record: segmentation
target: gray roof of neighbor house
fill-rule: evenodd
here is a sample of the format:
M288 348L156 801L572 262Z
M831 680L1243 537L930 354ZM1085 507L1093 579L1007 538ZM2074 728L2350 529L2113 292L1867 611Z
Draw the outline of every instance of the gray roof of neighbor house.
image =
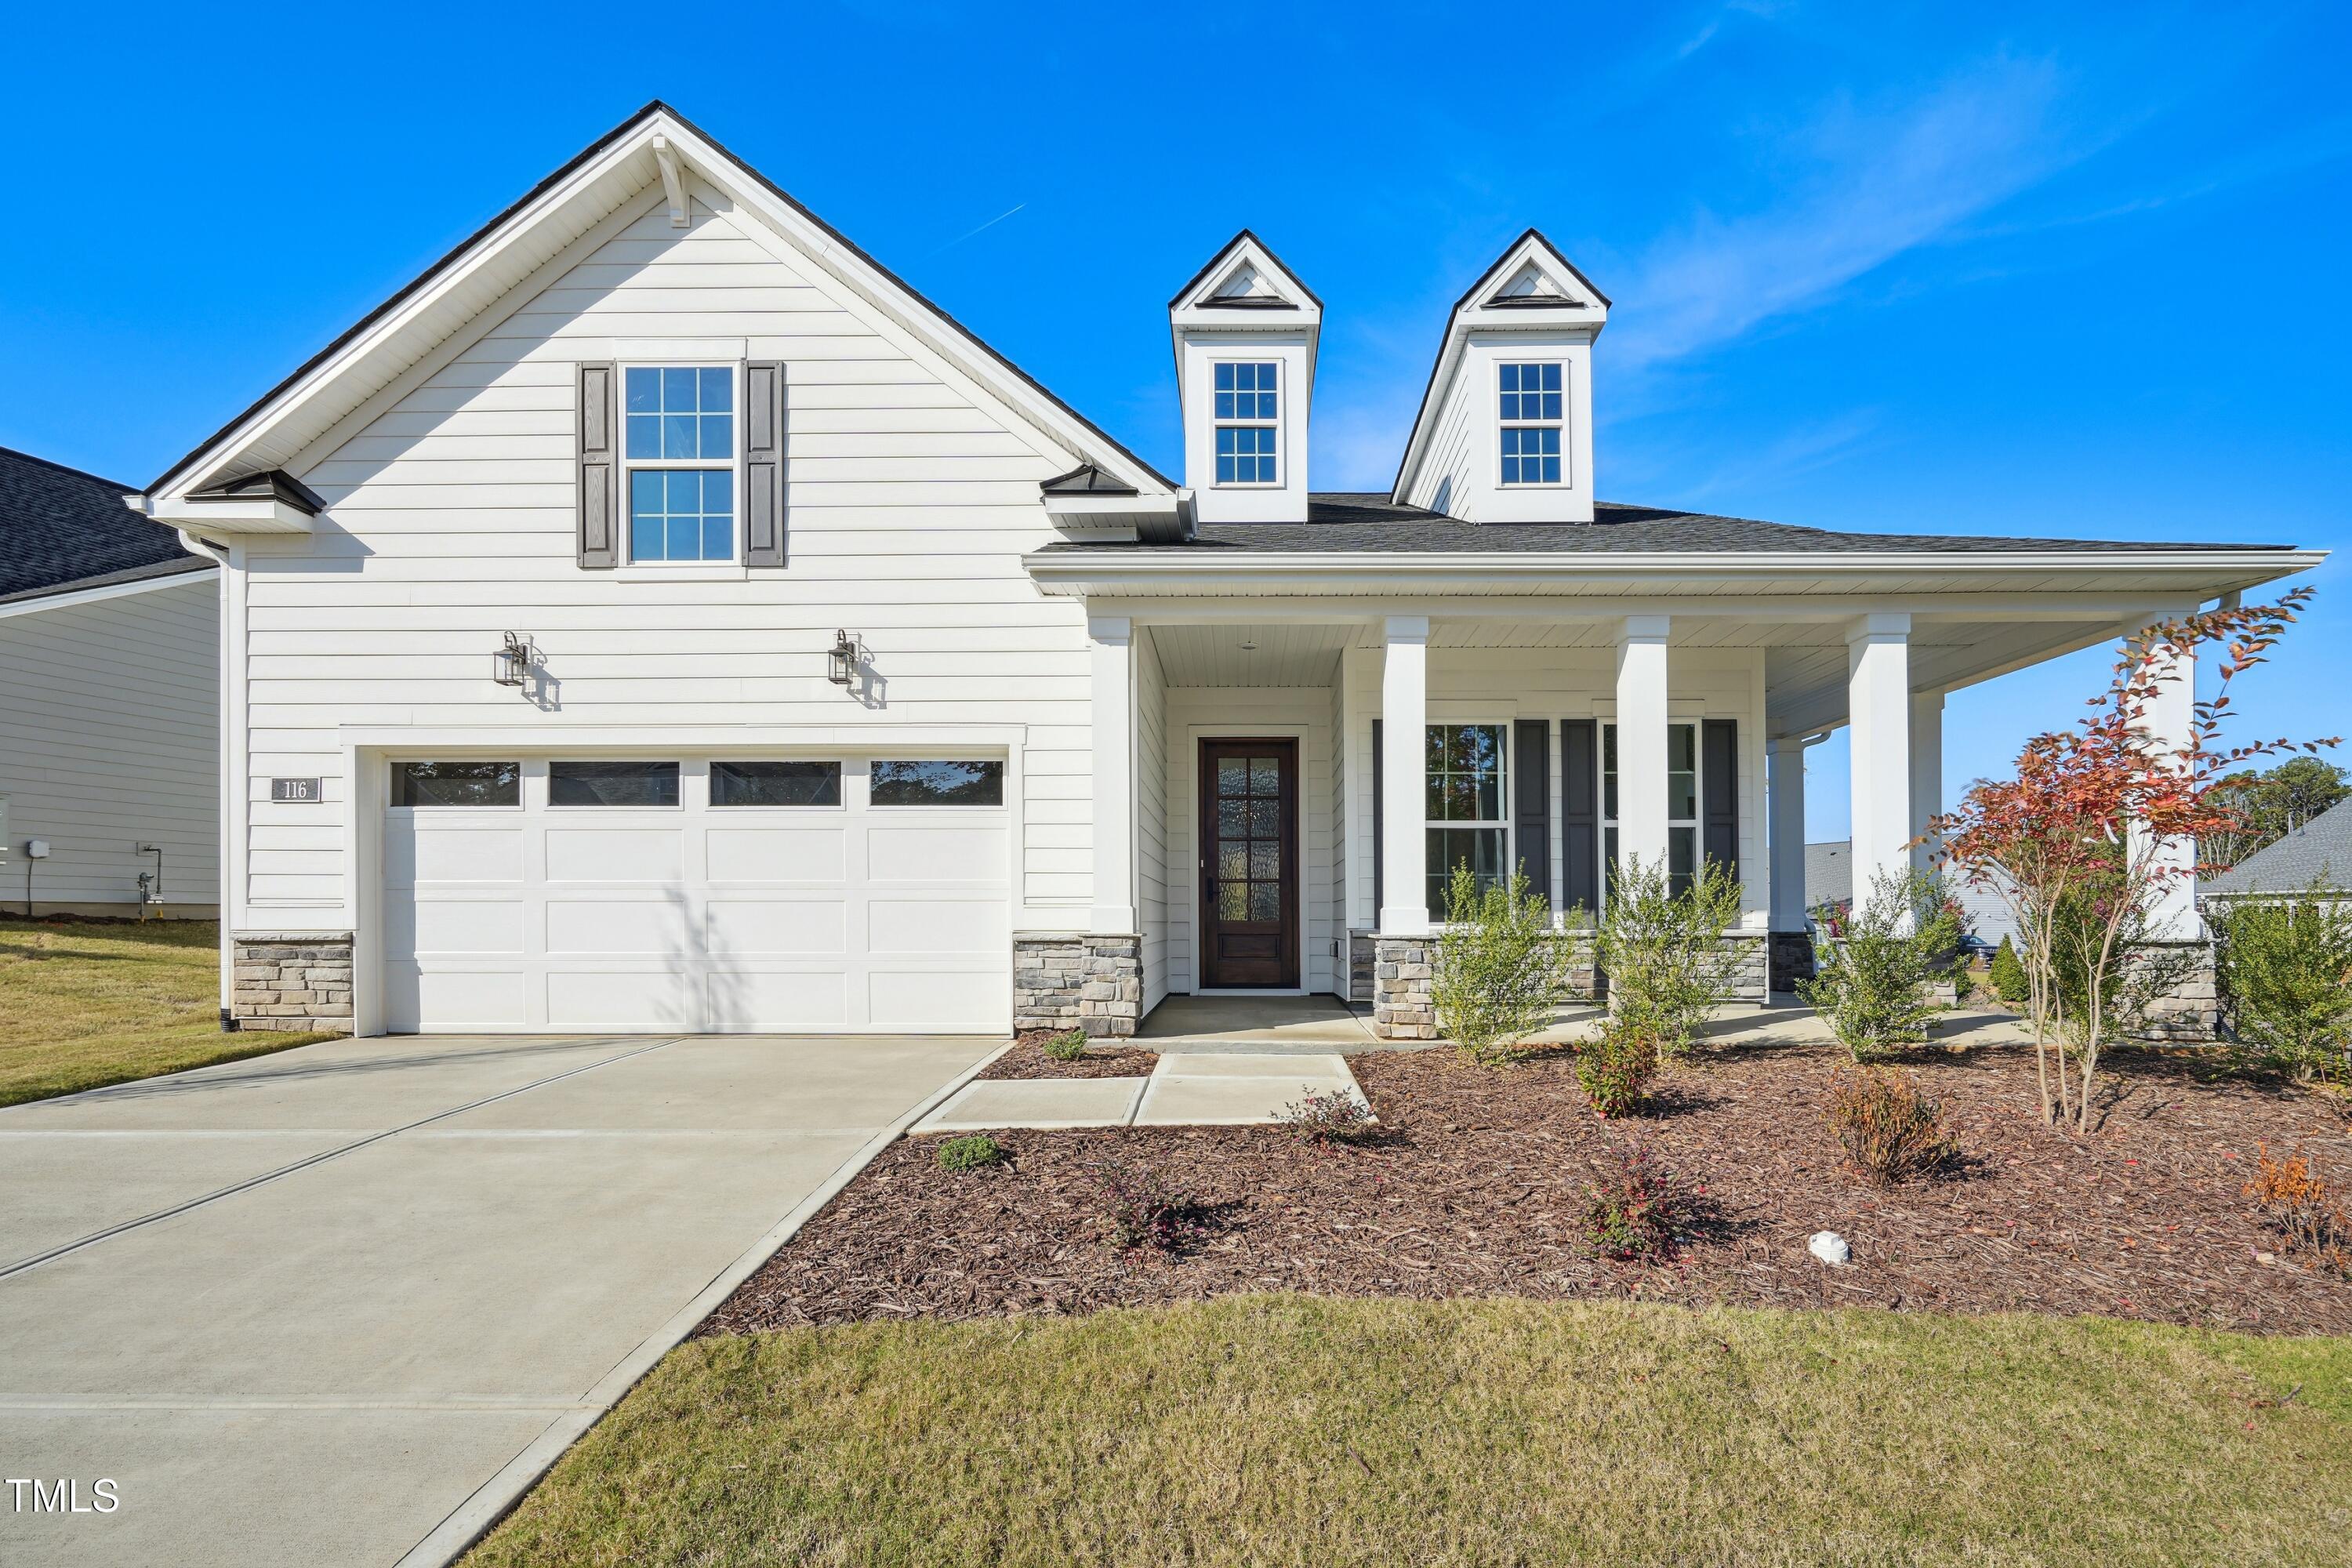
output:
M2159 543L2061 539L1844 532L1665 508L1598 502L1593 523L1479 524L1393 501L1382 493L1320 492L1309 496L1307 522L1203 523L1191 542L1181 543L1057 542L1045 550L1129 551L1217 550L1275 552L1545 552L1613 553L1633 552L1949 552L1996 554L2065 550L2128 555L2141 552L2290 550L2291 546Z
M2326 810L2290 834L2252 855L2227 872L2200 881L2200 892L2222 896L2305 891L2317 881L2336 889L2352 888L2352 798Z
M1844 904L1853 897L1851 840L1806 844L1804 853L1806 908L1811 910L1826 904Z
M0 602L33 598L55 593L205 569L213 563L187 552L173 531L129 510L122 499L132 488L15 450L0 447Z

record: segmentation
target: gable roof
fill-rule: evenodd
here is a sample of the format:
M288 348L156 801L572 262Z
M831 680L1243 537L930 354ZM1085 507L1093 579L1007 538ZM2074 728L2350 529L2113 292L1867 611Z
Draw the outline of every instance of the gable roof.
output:
M2305 891L2320 879L2331 888L2352 889L2352 798L2329 808L2299 828L2252 855L2230 870L2200 881L2200 893L2223 896Z
M187 552L173 530L138 515L124 504L131 487L19 451L0 447L0 601L34 598L73 590L208 569L214 563Z
M1196 308L1297 308L1295 304L1278 299L1223 297L1191 300L1192 296L1210 281L1237 252L1254 252L1292 286L1319 312L1325 303L1252 229L1241 229L1171 297L1168 308L1172 311L1182 308L1189 302Z
M741 197L813 263L885 310L994 393L1028 423L1079 458L1163 492L1177 487L1168 479L770 180L662 100L655 100L590 144L340 335L155 479L148 492L164 493L280 466L490 307L620 205L662 178L654 142L730 195ZM291 431L266 440L280 424Z

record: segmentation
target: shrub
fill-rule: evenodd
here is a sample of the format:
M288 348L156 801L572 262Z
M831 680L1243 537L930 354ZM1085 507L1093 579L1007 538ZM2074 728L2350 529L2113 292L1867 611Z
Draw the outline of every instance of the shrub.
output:
M1637 1114L1645 1102L1648 1087L1659 1067L1657 1045L1647 1028L1622 1016L1611 1015L1601 1019L1596 1035L1581 1046L1575 1064L1578 1081L1596 1112L1604 1119Z
M1827 1118L1849 1156L1874 1184L1889 1185L1945 1167L1958 1152L1942 1127L1939 1105L1901 1075L1883 1068L1866 1066L1833 1075Z
M1914 870L1894 879L1879 871L1866 900L1844 918L1843 934L1834 941L1816 937L1816 977L1798 982L1798 989L1858 1062L1883 1059L1927 1040L1928 1023L1937 1010L1926 992L1929 978L1948 963L1962 936L1961 918L1935 877Z
M2315 1079L2343 1082L2352 1079L2352 904L2315 884L2301 897L2279 900L2216 901L2207 911L2216 942L2217 979L2225 1016L2237 1039L2305 1081Z
M2253 1198L2263 1222L2281 1237L2286 1251L2306 1256L2332 1273L2352 1279L2352 1225L2324 1182L2312 1174L2306 1159L2300 1152L2286 1161L2274 1161L2259 1143L2257 1173L2242 1189L2244 1195Z
M1551 1022L1561 988L1559 946L1551 937L1551 911L1523 873L1483 886L1465 863L1454 866L1447 891L1444 929L1436 939L1433 992L1440 1028L1474 1061L1494 1066L1509 1058L1513 1042Z
M1344 1089L1322 1090L1306 1089L1301 1098L1284 1106L1278 1113L1277 1122L1298 1138L1325 1145L1335 1143L1354 1144L1370 1141L1380 1129L1369 1107L1359 1097Z
M1616 1260L1634 1260L1666 1256L1694 1233L1707 1208L1704 1184L1689 1184L1638 1142L1613 1147L1587 1187L1581 1226L1595 1252Z
M1083 1029L1075 1028L1051 1037L1045 1041L1042 1047L1047 1057L1055 1061L1069 1062L1080 1059L1086 1053L1089 1038Z
M2028 1000L2029 981L2023 965L2018 955L2011 936L2004 934L1990 962L1989 976L1991 989L2001 1001L2011 1005L2021 1005Z
M943 1141L938 1149L938 1162L942 1170L954 1173L965 1173L1003 1163L1007 1151L995 1140L985 1133L954 1137Z
M1726 950L1725 933L1739 917L1740 885L1720 865L1709 862L1686 889L1676 891L1664 864L1647 865L1631 855L1614 871L1596 940L1596 959L1606 978L1611 1017L1646 1040L1660 1067L1686 1052L1717 1001L1724 994L1739 956Z
M1202 1201L1151 1168L1110 1155L1087 1167L1103 1205L1102 1213L1112 1242L1122 1248L1147 1247L1171 1254L1183 1250L1207 1232L1208 1207Z

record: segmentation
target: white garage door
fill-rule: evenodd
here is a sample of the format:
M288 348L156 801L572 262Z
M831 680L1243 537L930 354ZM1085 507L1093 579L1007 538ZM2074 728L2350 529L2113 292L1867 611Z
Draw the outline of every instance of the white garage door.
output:
M917 757L763 759L721 757L391 761L383 854L385 1027L407 1031L1004 1031L1010 1023L1009 822L1003 761Z

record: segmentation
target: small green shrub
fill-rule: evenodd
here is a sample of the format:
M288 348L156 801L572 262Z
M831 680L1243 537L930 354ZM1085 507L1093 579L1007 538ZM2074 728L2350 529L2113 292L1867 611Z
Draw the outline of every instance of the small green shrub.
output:
M1354 1144L1367 1142L1378 1134L1379 1126L1367 1104L1346 1089L1318 1090L1307 1089L1299 1100L1285 1105L1278 1113L1277 1123L1298 1138L1321 1144Z
M1944 1131L1937 1101L1920 1093L1908 1079L1885 1068L1865 1066L1833 1075L1827 1119L1851 1159L1874 1185L1890 1185L1944 1168L1957 1156L1956 1147Z
M1629 856L1613 872L1596 941L1596 959L1605 978L1612 1020L1646 1041L1660 1068L1686 1053L1716 1004L1724 997L1740 957L1727 947L1724 935L1739 917L1740 884L1719 865L1709 861L1687 889L1677 890L1663 862L1645 866L1638 856Z
M1643 1143L1630 1142L1612 1150L1587 1187L1581 1223L1588 1241L1601 1256L1628 1261L1668 1256L1696 1230L1708 1208L1705 1184L1689 1183L1663 1163Z
M1867 900L1844 918L1843 932L1834 941L1816 933L1816 977L1798 982L1798 992L1818 1013L1858 1063L1883 1059L1927 1041L1929 1022L1938 1010L1926 991L1929 979L1949 963L1963 933L1961 915L1935 876L1910 870L1898 879L1878 872Z
M1989 978L1992 991L2004 1003L2013 1005L2021 1005L2029 999L2030 983L2023 964L2018 956L2011 936L2004 934L1990 962Z
M1550 1023L1561 994L1561 945L1551 937L1551 912L1523 873L1514 873L1507 881L1483 886L1466 864L1456 864L1447 889L1446 925L1436 940L1433 991L1439 1026L1468 1058L1490 1066L1509 1060L1515 1042Z
M2240 1043L2305 1080L2352 1081L2352 901L2316 884L2300 896L2275 900L2215 900L2207 914L2215 938L2218 983L2225 1016Z
M942 1170L953 1173L966 1173L1002 1163L1007 1156L1004 1147L990 1135L982 1133L949 1138L941 1142L938 1151L938 1162Z
M1576 1062L1576 1078L1596 1113L1606 1120L1637 1114L1646 1102L1648 1086L1659 1069L1658 1047L1651 1029L1619 1014L1602 1017L1595 1036L1580 1047Z
M1083 1029L1072 1029L1051 1037L1043 1043L1043 1050L1049 1058L1062 1062L1076 1061L1085 1056L1088 1044L1088 1037Z

